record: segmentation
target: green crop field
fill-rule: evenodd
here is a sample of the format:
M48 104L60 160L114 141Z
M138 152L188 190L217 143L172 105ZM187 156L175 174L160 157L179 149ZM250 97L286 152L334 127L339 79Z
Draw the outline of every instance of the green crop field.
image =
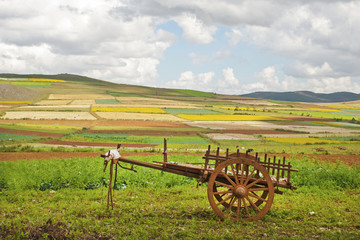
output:
M35 136L31 136L15 134L1 133L0 134L0 142L4 141L21 140L31 140L39 137Z
M96 104L120 104L120 102L118 100L114 99L97 99L96 102Z

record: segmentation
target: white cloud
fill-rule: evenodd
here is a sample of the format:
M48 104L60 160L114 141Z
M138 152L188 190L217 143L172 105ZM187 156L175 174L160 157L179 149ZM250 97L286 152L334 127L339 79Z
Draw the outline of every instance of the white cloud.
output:
M219 92L229 94L236 94L240 92L241 91L240 87L240 83L238 79L235 77L233 69L229 67L222 69L222 79L218 80L216 85L217 87L217 92Z
M158 69L165 51L172 47L178 47L175 41L185 39L188 48L180 51L188 51L182 59L167 59L179 65L176 75L183 71L179 79L170 82L168 86L191 88L230 93L238 91L275 90L306 90L327 91L336 90L359 91L360 67L360 1L307 1L303 0L285 1L263 0L254 1L250 0L239 1L227 0L220 1L202 0L185 1L153 0L108 0L104 1L90 0L49 0L0 0L0 72L31 73L48 73L52 74L66 72L84 75L122 83L149 85L157 85ZM182 31L176 30L176 35L164 30L159 25L173 20ZM244 75L235 76L233 69L238 70L238 64L242 64L241 69L247 71ZM246 46L250 46L256 56L248 57ZM281 58L282 63L272 61L272 57ZM220 80L214 79L215 73L222 76ZM271 66L261 70L260 66ZM256 75L249 71L259 71ZM254 78L244 78L253 74ZM205 74L193 74L200 71ZM189 72L183 72L185 67ZM191 63L185 66L186 61Z
M260 72L255 74L259 81L249 84L243 85L242 89L242 93L248 93L256 91L295 91L306 90L315 92L320 93L327 93L343 91L360 92L360 84L352 80L350 76L336 78L330 77L322 77L321 74L316 74L317 71L320 72L324 69L326 70L329 67L325 64L320 68L312 68L311 70L316 73L312 75L317 76L310 78L305 81L301 81L294 78L295 77L287 76L282 80L279 80L275 66L272 66L265 68Z
M191 71L182 72L178 80L176 80L170 81L166 83L166 87L173 88L188 89L197 90L208 91L212 91L211 83L214 77L214 72L209 72L197 74L195 74Z
M246 25L229 33L230 42L246 41L261 49L268 51L275 55L280 56L300 62L304 65L313 66L320 66L325 63L332 67L331 70L335 76L341 75L360 76L360 70L357 63L360 62L360 30L358 27L360 23L360 16L354 12L360 12L360 2L349 2L345 1L329 2L323 2L315 2L302 5L295 4L279 14L279 17L269 26ZM306 77L310 74L307 70L300 76L299 69L288 67L286 74L301 77Z
M293 76L308 77L312 78L313 77L322 77L335 76L335 74L332 68L328 62L324 62L321 66L313 66L309 64L305 63L297 62L292 65L286 68L286 72L291 72L292 77Z
M130 19L124 19L120 16L109 14L115 7L120 6L117 1L49 1L1 1L0 6L14 14L2 15L0 27L0 39L1 59L0 72L31 73L50 73L50 74L67 72L80 74L116 82L137 84L153 86L158 76L157 67L164 51L177 39L174 35L161 29L154 31L158 20L148 16L135 16ZM28 13L24 14L25 6Z
M213 37L212 36L216 31L216 27L211 25L209 26L205 25L202 20L197 18L198 17L194 14L188 13L183 13L183 14L175 19L176 21L183 30L183 37L189 41L198 44L207 44L213 41Z

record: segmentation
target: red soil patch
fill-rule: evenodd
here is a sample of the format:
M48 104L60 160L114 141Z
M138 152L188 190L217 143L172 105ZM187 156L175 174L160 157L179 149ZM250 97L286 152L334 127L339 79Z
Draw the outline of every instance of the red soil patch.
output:
M180 136L195 135L199 132L197 131L176 131L148 130L114 130L116 131L110 130L90 130L86 132L88 133L115 134L125 134L136 135L143 136L141 135L154 136L169 136L171 135Z
M61 145L80 146L88 146L107 147L116 147L117 145L117 143L106 143L88 142L82 142L66 141L52 140L49 140L45 141L40 142L46 144ZM127 143L129 144L124 143L126 144L122 144L122 147L134 147L141 148L157 146L156 144L133 144Z
M0 128L0 133L14 134L30 136L50 137L60 137L64 135L65 134L58 133L40 132L34 131L30 131L22 130L12 129Z
M216 131L216 133L224 133L241 134L296 134L296 132L286 131L268 130L222 130L220 131Z

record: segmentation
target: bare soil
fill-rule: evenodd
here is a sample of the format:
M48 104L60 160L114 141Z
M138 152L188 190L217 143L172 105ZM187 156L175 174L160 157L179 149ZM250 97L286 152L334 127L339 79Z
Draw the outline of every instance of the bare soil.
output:
M32 100L40 97L42 95L38 91L24 87L16 85L10 84L0 84L0 99L11 100Z

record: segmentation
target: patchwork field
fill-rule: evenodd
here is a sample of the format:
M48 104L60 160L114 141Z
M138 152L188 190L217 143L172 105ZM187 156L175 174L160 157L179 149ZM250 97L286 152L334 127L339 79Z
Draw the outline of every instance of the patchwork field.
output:
M87 112L65 112L45 111L13 111L9 112L5 112L7 113L1 118L4 119L55 119L74 120L97 120L94 116Z
M96 112L96 116L97 115L101 118L105 119L122 120L135 120L154 121L184 121L182 119L170 114L164 114L144 113L138 113L118 112Z

